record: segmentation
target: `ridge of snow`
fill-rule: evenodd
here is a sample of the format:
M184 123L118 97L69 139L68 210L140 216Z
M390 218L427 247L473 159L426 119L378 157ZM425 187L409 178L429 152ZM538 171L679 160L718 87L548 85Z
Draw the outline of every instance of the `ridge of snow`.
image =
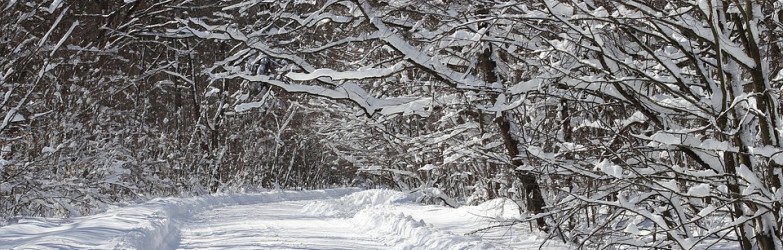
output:
M448 232L440 231L427 224L422 220L417 221L410 216L399 213L394 213L386 212L383 207L362 210L353 217L354 223L361 229L375 236L394 243L394 249L502 249L502 247L498 246L482 241L476 237L462 236L456 235Z
M328 216L332 216L349 217L354 215L363 209L379 205L388 204L392 204L412 199L408 194L399 191L389 190L366 190L350 194L333 201L323 202L325 201L318 201L308 204L303 208L303 212L311 214L316 214Z
M509 199L494 199L475 206L463 206L455 208L434 205L422 206L416 202L433 192L432 188L426 188L412 193L389 190L367 190L354 193L336 200L326 201L316 201L306 205L302 210L307 213L349 218L358 230L368 233L382 241L392 249L540 249L569 249L565 245L549 242L542 245L542 238L533 233L527 232L523 223L512 229L508 226L499 226L487 231L480 229L492 225L521 222L524 216L520 213L519 205ZM513 235L509 235L510 230L519 230Z

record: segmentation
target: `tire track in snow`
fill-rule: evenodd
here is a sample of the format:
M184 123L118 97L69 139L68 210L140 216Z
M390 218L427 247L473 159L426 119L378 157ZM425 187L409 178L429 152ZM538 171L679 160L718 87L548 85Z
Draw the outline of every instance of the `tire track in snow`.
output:
M354 249L388 249L389 247L363 232L358 231L348 218L333 218L321 216L302 214L301 209L308 201L285 201L271 203L248 205L229 206L201 212L181 224L179 230L180 239L178 249Z

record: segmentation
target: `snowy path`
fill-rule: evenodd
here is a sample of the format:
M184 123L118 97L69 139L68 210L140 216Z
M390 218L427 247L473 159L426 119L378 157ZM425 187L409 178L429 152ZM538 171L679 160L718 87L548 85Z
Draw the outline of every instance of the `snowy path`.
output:
M311 201L286 201L281 202L251 205L240 205L214 209L200 213L181 225L180 230L180 243L178 249L369 249L387 249L387 246L370 236L357 231L348 218L326 218L322 216L310 215L303 215L301 211L303 206Z
M58 220L39 218L21 218L17 223L0 228L0 249L330 249L461 249L539 249L542 243L542 235L530 232L526 225L491 227L498 224L513 221L520 216L517 205L507 200L493 200L477 206L466 206L455 209L441 206L423 206L415 201L419 195L388 190L336 189L332 190L238 194L226 194L187 198L166 198L126 207L115 208L97 215ZM552 241L543 244L542 249L557 250L570 248Z

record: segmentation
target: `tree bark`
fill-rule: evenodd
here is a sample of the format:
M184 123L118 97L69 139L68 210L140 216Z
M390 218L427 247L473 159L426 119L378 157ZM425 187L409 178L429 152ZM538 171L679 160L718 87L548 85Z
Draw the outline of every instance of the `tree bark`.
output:
M527 211L537 215L544 212L545 202L542 195L541 189L537 181L537 177L529 171L524 171L516 170L516 168L525 164L516 157L520 154L518 147L519 143L513 136L511 132L511 125L508 119L505 111L500 111L500 114L495 118L495 122L498 127L506 150L512 165L516 177L522 184L525 197ZM500 79L496 72L497 64L492 58L493 50L493 45L489 43L479 57L478 66L480 72L483 76L485 81L490 84L498 82ZM539 229L546 231L547 227L544 217L538 217L536 222ZM488 9L480 7L476 12L480 15L489 15ZM488 28L488 24L485 22L479 24L479 28ZM491 98L494 103L498 97L497 94L493 94Z
M541 189L537 181L537 177L529 171L515 169L514 171L515 175L522 184L524 191L527 211L537 215L544 212L545 202L542 195ZM519 149L517 148L518 142L512 135L510 129L510 124L505 115L500 115L495 121L500 130L501 137L503 138L504 145L514 167L522 166L524 163L516 157L519 155ZM542 230L546 230L547 226L544 218L539 216L536 220L538 228Z

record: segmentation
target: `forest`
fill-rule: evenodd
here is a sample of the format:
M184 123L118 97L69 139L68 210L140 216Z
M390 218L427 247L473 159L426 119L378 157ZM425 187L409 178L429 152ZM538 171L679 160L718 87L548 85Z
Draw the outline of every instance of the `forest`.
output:
M154 0L7 0L0 5L0 226L19 216L66 217L94 214L112 206L159 197L272 189L320 189L338 187L387 188L428 194L422 202L454 206L502 198L511 199L526 211L523 222L557 240L585 249L684 249L731 241L741 249L783 250L783 108L783 0Z

